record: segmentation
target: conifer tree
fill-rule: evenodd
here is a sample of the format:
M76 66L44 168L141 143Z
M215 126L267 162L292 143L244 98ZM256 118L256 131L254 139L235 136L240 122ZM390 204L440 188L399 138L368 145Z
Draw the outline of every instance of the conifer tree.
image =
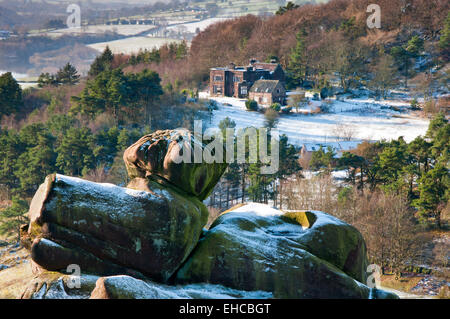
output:
M56 75L56 81L61 84L66 85L66 84L71 85L73 85L79 82L80 74L79 76L78 72L74 66L69 63L67 63L64 67L59 70Z
M297 33L296 38L297 40L295 48L292 51L289 57L289 61L288 70L290 74L291 80L291 85L296 86L302 85L306 79L307 75L307 65L306 50L305 33L306 32L302 31Z
M438 228L442 228L441 221L441 213L450 200L450 175L447 167L440 163L438 163L434 168L430 170L421 177L419 181L419 189L420 197L412 203L419 208L420 217L424 218L433 217Z
M107 46L101 55L97 57L91 65L91 67L88 73L88 75L92 77L96 76L102 72L106 70L108 70L112 68L112 64L114 57L113 53L112 52L108 46Z
M83 128L70 128L66 133L61 142L61 144L56 150L58 154L56 161L56 165L63 173L67 175L80 176L86 172L86 171L95 167L95 160L93 152L94 142L94 138L89 128Z
M22 90L19 84L14 78L11 73L12 72L7 72L0 76L0 119L2 115L8 115L17 112L23 103L22 96Z

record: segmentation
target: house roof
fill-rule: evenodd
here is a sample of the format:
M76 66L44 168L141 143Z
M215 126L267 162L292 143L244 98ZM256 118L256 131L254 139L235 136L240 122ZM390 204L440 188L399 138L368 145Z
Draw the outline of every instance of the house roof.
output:
M234 68L230 68L229 66L221 67L214 67L209 69L214 70L235 71L241 71L246 72L248 67L249 69L250 67L250 71L263 71L274 72L277 68L279 65L279 63L269 63L261 62L254 60L256 61L252 62L247 66L234 66Z
M250 92L261 93L269 93L274 91L277 86L280 82L279 80L257 80L253 85L250 90Z
M270 63L256 62L251 65L255 67L255 68L260 69L268 70L273 72L277 68L279 64L277 63Z

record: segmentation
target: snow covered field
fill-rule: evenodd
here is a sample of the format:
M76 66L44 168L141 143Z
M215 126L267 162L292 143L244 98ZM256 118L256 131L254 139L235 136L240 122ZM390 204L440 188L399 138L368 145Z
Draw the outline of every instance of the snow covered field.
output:
M349 150L364 140L379 140L384 139L388 140L395 139L401 136L408 142L412 141L415 137L425 134L428 127L429 120L415 116L405 108L410 104L405 101L376 101L372 99L348 99L339 101L333 100L329 113L315 114L294 113L288 114L281 114L277 127L280 133L288 136L289 142L298 146L306 145L308 150L317 149L321 145L330 145L339 150ZM265 118L263 114L258 112L250 112L245 109L245 100L225 97L213 98L218 104L218 110L214 111L210 127L217 127L224 118L229 117L236 122L237 129L251 126L260 127L264 125Z
M57 37L69 34L71 35L86 34L101 34L107 32L114 32L121 35L130 36L136 35L143 32L148 31L156 27L153 25L91 25L89 26L85 26L78 28L67 28L46 32L46 35L53 37Z
M161 38L147 37L144 36L140 37L131 37L124 39L117 40L106 42L97 43L88 45L89 47L102 52L108 45L112 52L117 54L122 53L128 54L132 53L136 53L144 49L150 50L154 48L158 48L163 45L167 43L176 42L181 42L181 40L174 39L168 38Z
M201 31L205 30L207 27L215 23L227 20L229 18L211 18L196 22L188 22L186 23L173 26L169 26L167 29L171 30L182 31L181 30L186 32L195 33L197 29L197 28Z

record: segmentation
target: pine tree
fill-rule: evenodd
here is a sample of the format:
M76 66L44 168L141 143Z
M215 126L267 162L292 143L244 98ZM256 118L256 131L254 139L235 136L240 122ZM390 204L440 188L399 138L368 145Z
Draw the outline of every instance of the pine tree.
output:
M448 12L447 17L445 21L443 29L441 30L441 34L439 42L439 46L444 56L444 57L447 61L450 57L450 12Z
M306 35L304 31L302 31L297 33L296 38L297 40L295 48L292 51L289 57L289 61L288 70L290 74L291 79L291 85L296 86L302 85L305 80L306 80L307 76L307 67L306 46L305 37Z
M433 140L433 144L431 148L432 152L431 153L433 158L443 163L448 163L450 156L450 124L448 123L440 128L436 133Z
M112 52L108 46L107 46L102 54L96 58L92 64L88 73L89 76L94 77L106 70L110 70L112 68L112 64L114 57L113 53Z
M428 171L430 163L430 151L432 144L422 137L420 136L411 141L408 145L408 152L412 157L414 163L416 164L418 173L420 175L424 172Z
M448 121L445 116L444 113L440 112L430 121L428 129L426 135L426 137L430 138L434 138L439 130L443 127L448 123Z
M227 203L231 202L230 196L231 190L236 191L241 184L241 166L234 161L228 165L228 167L223 176L223 178L226 184L227 194L226 193ZM233 138L234 136L234 130L237 124L231 118L227 117L219 123L219 128L222 133L224 144L226 144L227 140L227 129L233 129ZM233 146L234 146L232 151L233 158L236 158L236 141ZM228 156L226 153L223 155Z
M309 164L311 168L315 170L319 170L324 168L326 171L330 171L335 161L335 156L336 154L334 150L331 146L327 146L326 152L322 146L320 146L319 150L313 152L311 157L310 164Z
M86 172L86 171L95 167L95 156L93 155L94 141L91 131L87 128L70 128L65 135L56 151L58 154L56 161L56 165L64 174L80 176Z
M275 175L279 182L279 186L277 192L279 196L279 206L282 210L283 206L283 195L284 185L287 178L295 173L300 178L300 173L302 169L298 161L298 151L293 145L288 143L288 137L284 134L280 136L279 145L279 168Z
M410 53L411 57L417 58L416 57L420 56L420 55L424 48L424 40L417 36L413 36L408 42L406 48L404 49Z
M11 72L7 72L0 76L0 119L2 115L8 115L12 113L16 113L23 104L22 95L22 91L19 84L12 76Z
M159 97L163 94L163 90L161 86L161 80L158 73L147 69L144 70L136 74L127 75L127 85L131 93L128 98L129 102L127 107L128 113L138 113L139 108L143 107L144 111L144 123L148 125L152 126L152 108Z
M97 75L94 79L88 81L86 87L82 92L79 97L72 97L72 99L75 103L71 109L71 112L75 114L79 113L93 117L101 112L106 111L111 112L118 122L120 107L129 101L132 92L127 82L127 78L120 69L115 69L113 70L106 70Z
M276 15L282 15L287 12L291 10L295 9L299 7L300 6L296 4L291 1L290 1L285 5L287 6L280 6L278 10L276 11Z
M407 145L401 136L397 141L393 141L383 149L383 151L379 155L378 160L376 164L379 168L379 172L378 176L385 186L388 187L397 182L400 176L401 171L404 166L408 165L408 158Z
M358 168L360 171L361 176L360 179L360 187L362 190L364 186L363 179L363 172L362 168L364 164L365 161L363 157L357 155L349 152L344 152L340 158L338 160L338 167L347 169L348 171L348 176L347 178L350 183L354 186L356 185L356 175Z
M178 60L186 58L188 54L188 46L186 41L184 40L179 44L177 45L176 54L176 59Z
M420 216L423 218L433 217L439 229L442 227L441 222L441 213L450 199L450 175L448 170L442 163L438 163L434 168L425 173L419 181L419 187L420 198L412 202L419 210Z
M396 61L398 65L399 69L404 71L405 83L405 88L407 88L408 84L409 70L412 65L411 60L419 57L421 52L423 48L424 41L417 36L413 36L406 45L393 47L390 52Z
M56 154L53 145L55 139L43 124L39 123L40 124L33 124L25 127L19 132L19 137L23 145L25 145L25 151L21 152L14 167L15 171L14 173L20 181L20 192L30 196L34 193L47 175L53 173L55 170L55 166Z
M74 66L69 63L66 64L66 65L57 72L56 79L57 82L64 85L68 84L69 85L73 85L79 82L80 74L79 76L78 72Z
M48 73L41 73L38 79L38 87L43 88L41 87L52 86L57 86L58 83L54 75L47 72Z
M382 54L376 66L374 71L374 75L375 75L373 79L370 83L371 87L375 89L376 93L384 98L386 98L388 90L392 88L396 83L395 79L396 71L394 67L395 60L391 56L386 54Z
M96 147L94 148L93 153L96 159L96 166L101 166L99 165L105 164L109 165L113 162L116 155L117 151L118 138L120 133L118 127L111 127L110 129L106 129L102 130L95 135L95 143Z
M7 189L11 190L17 187L18 183L14 168L16 164L17 159L24 150L24 145L21 143L17 132L12 130L0 130L0 184L6 185Z

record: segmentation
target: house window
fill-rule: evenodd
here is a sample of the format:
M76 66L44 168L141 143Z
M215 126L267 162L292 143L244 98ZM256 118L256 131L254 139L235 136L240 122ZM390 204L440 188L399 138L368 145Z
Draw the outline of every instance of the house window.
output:
M266 97L263 98L263 103L267 103L268 102L268 98Z
M247 95L247 88L248 87L245 86L241 87L241 95Z
M214 81L219 82L219 81L223 81L223 77L219 75L215 75L217 76L214 76Z
M233 82L241 82L241 78L237 76L234 76L233 78Z
M214 85L213 88L213 92L216 93L222 93L222 88L223 87Z

